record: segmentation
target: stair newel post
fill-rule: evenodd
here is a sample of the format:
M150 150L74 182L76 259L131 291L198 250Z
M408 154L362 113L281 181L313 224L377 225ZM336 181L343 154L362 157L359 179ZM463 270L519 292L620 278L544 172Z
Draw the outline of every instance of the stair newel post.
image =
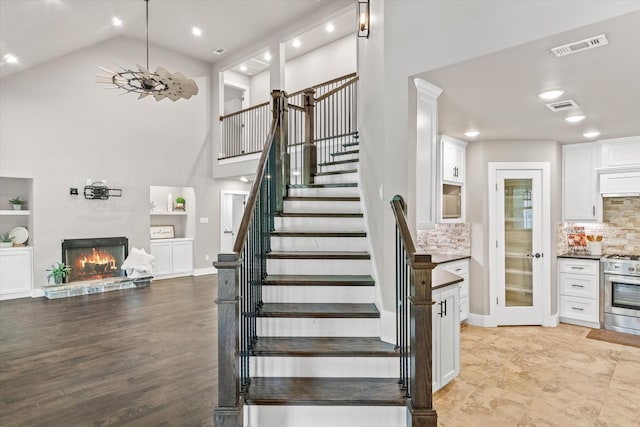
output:
M279 214L283 209L283 200L287 193L287 187L290 183L290 155L288 151L288 100L286 92L279 90L272 90L273 114L274 119L280 118L276 131L275 147L276 193L274 211Z
M315 89L310 88L305 90L303 93L305 116L305 141L303 145L302 166L303 166L302 177L302 183L306 185L313 184L315 175L317 168L317 149L314 138L315 136L315 106L316 102L315 95Z
M431 261L431 256L427 254L414 254L411 261L409 298L410 304L409 322L410 328L410 340L409 344L410 352L410 370L409 387L411 396L408 409L408 427L437 427L437 415L432 402L432 271L435 266Z
M239 359L240 355L239 322L239 297L241 254L237 253L218 254L218 261L213 263L218 271L218 297L216 301L218 312L218 404L214 410L214 427L243 427L243 400L240 395Z

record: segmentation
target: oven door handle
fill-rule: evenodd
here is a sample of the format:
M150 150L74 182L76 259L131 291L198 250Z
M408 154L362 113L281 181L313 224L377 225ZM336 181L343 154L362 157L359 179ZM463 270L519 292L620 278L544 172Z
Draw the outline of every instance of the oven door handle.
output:
M633 277L629 276L613 275L605 274L605 280L609 282L621 283L622 284L636 285L640 286L640 278Z

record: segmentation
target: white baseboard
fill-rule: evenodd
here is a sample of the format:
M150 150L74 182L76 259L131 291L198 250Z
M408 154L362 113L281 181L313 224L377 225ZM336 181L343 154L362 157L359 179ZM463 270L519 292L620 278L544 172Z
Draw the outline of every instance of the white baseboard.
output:
M35 288L37 289L32 289L31 293L31 297L33 298L44 297L44 291L40 288Z
M193 276L200 276L213 274L217 274L217 270L214 266L209 268L203 268L195 269L193 272Z
M471 325L483 327L497 327L497 323L491 316L474 314L475 313L470 313L468 318L466 322Z

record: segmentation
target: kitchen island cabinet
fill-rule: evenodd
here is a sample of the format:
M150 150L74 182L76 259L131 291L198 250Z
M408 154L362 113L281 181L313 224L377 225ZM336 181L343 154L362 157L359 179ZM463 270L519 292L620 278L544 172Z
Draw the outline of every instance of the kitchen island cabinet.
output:
M432 298L434 302L432 313L432 356L433 360L432 383L434 393L460 374L460 334L459 285L455 284L433 290Z

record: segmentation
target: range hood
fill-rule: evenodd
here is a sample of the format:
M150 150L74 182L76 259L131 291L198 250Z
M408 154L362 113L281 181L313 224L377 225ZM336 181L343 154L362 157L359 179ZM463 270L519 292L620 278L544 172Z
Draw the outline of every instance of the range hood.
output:
M599 186L602 197L640 197L640 170L636 169L632 170L626 169L603 169L598 171L599 173Z

